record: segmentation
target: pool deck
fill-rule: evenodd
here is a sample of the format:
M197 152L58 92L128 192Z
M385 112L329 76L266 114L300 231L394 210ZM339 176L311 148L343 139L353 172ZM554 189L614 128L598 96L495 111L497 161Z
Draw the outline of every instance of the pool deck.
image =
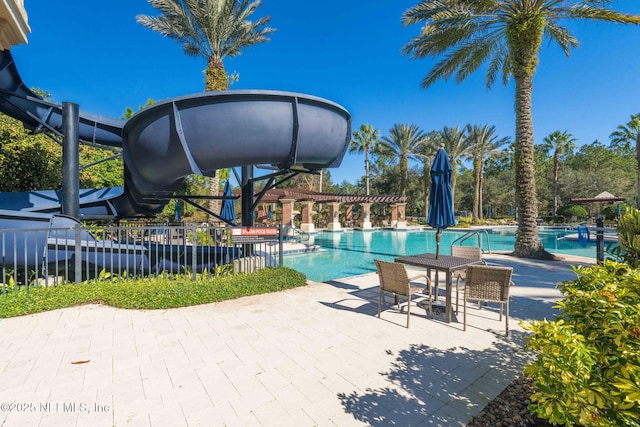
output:
M498 322L495 309L470 307L466 333L459 322L449 324L427 318L424 311L413 306L410 329L404 327L406 315L395 310L389 298L381 319L377 318L378 281L375 273L324 283L313 283L293 290L179 309L145 311L117 309L99 305L86 305L0 321L0 358L3 367L0 385L0 426L332 426L463 426L514 379L532 356L523 351L525 336L517 321L554 317L553 305L561 296L555 284L575 277L568 264L589 263L587 259L573 259L563 262L541 262L517 259L503 255L487 255L489 263L514 267L510 315L511 337L504 337L504 322Z

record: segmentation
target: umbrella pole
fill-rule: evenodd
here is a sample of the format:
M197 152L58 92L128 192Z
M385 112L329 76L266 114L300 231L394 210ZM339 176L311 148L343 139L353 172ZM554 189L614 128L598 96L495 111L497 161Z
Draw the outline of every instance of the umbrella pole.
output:
M438 228L436 234L436 259L438 259L439 255L440 243L441 239L442 229Z

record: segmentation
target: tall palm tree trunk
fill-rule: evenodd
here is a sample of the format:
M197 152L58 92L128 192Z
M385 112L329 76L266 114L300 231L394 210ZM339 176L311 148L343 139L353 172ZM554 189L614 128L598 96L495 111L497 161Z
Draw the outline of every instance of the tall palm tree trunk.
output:
M365 147L365 168L366 188L366 196L370 195L370 180L369 173L370 168L369 161L368 148Z
M472 215L472 222L477 225L482 211L481 190L481 175L480 164L481 160L476 157L473 162L474 174L474 199Z
M515 171L515 185L516 205L519 215L516 240L514 247L514 255L526 258L542 258L544 250L538 236L537 223L538 212L534 170L534 164L533 123L531 110L532 84L532 74L520 71L519 75L514 75L516 83L515 105L516 109L516 139L514 160L516 164Z
M228 90L229 86L228 77L221 58L214 56L209 58L205 72L205 90L209 91ZM209 195L211 198L209 202L209 210L215 213L220 213L220 203L219 199L214 199L213 197L219 197L219 175L218 171L214 171L214 175L210 177L209 184Z
M640 209L640 134L639 132L636 138L636 153L637 165L638 169L637 176L638 194L637 199L637 208Z
M479 183L479 191L478 189L479 195L479 205L478 203L479 209L479 213L480 219L484 219L483 212L484 201L483 196L483 185L484 181L483 174L483 169L480 170Z
M554 155L554 165L553 188L553 220L555 225L558 206L558 202L559 170L560 154L557 149Z
M427 217L429 208L429 197L431 181L430 168L429 162L425 161L423 167L423 177L424 195L425 199L424 202L425 222Z
M408 167L408 160L406 156L402 156L400 160L400 186L401 194L402 196L406 196L407 181Z

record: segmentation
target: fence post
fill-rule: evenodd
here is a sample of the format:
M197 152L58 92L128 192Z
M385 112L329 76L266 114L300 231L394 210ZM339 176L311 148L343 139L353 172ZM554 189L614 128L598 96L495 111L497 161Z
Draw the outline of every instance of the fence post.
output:
M596 239L597 261L598 264L602 264L604 260L604 218L601 214L596 219Z
M283 228L281 222L278 226L279 230L279 266L282 267L283 265L283 256L284 256L283 252L284 248L283 243Z
M74 282L79 284L82 280L82 253L81 230L81 224L75 224L74 229L75 242L74 259Z
M192 236L191 234L192 242L192 281L195 281L197 278L197 264L198 252L197 231L196 224L192 222ZM184 235L186 240L186 224L185 226Z

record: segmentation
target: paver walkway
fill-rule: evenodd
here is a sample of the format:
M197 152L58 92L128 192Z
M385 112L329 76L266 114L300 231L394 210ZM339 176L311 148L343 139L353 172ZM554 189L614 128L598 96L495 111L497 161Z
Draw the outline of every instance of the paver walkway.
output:
M374 273L326 283L314 283L294 290L187 308L151 311L123 310L97 305L81 306L0 321L0 425L7 426L332 426L411 426L416 425L463 426L510 383L530 357L522 349L524 338L517 320L553 317L552 305L560 296L554 284L575 277L564 262L541 263L491 255L490 262L515 267L511 307L512 336L505 338L495 311L470 309L467 332L463 332L461 323L447 324L427 318L422 310L414 309L409 330L404 327L406 317L388 304L380 320L377 316L377 278Z

